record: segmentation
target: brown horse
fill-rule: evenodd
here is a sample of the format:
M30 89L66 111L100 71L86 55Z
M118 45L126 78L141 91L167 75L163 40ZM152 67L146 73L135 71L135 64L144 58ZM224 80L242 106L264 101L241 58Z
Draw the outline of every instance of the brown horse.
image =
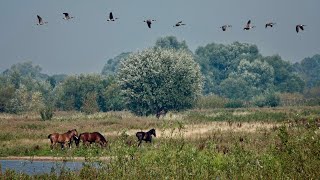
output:
M50 146L52 150L53 148L53 146L57 143L59 143L61 145L61 149L63 149L64 148L64 144L68 142L69 148L71 147L72 139L77 139L77 136L78 134L76 129L72 129L74 130L70 130L67 132L62 134L56 133L55 133L48 135L49 140L50 138L51 144Z
M153 134L156 138L156 133L155 129L152 129L147 132L138 132L136 133L136 137L137 137L139 142L138 146L140 146L143 140L147 142L150 142L150 144L152 140L152 136Z
M98 132L95 132L91 133L85 132L86 133L81 133L78 138L78 140L77 138L76 141L75 141L78 148L80 141L84 142L82 143L88 146L90 144L94 143L98 143L102 146L100 147L106 147L107 143L108 143L103 135Z

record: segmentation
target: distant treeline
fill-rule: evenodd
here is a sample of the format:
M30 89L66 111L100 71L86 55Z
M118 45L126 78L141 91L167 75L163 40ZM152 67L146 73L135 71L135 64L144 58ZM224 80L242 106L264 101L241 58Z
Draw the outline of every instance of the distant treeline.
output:
M90 113L101 111L114 111L128 109L140 115L147 115L162 110L179 110L199 106L199 102L210 104L209 100L223 99L224 105L229 103L230 107L235 107L250 103L255 106L277 106L281 104L281 100L290 106L289 99L312 99L313 105L319 105L320 89L320 54L293 64L284 60L278 55L264 57L260 54L256 45L236 42L227 45L212 43L202 47L198 47L194 53L188 48L185 41L179 42L176 37L170 36L157 39L154 47L141 52L130 52L122 53L114 58L107 61L100 74L62 75L48 75L41 73L41 67L30 62L18 63L0 74L0 112L17 113L28 111L38 112L48 108L60 110L75 110ZM204 96L216 98L200 98Z

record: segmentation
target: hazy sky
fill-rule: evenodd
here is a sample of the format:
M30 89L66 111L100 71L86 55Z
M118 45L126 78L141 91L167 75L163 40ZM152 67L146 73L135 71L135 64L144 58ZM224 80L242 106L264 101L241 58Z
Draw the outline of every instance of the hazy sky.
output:
M236 41L256 44L263 55L279 54L284 59L292 62L296 62L320 52L320 14L319 10L320 0L177 0L36 0L0 0L0 71L7 69L13 64L20 62L30 61L42 67L44 73L51 74L65 73L70 74L88 73L95 72L100 73L106 61L123 52L142 50L153 45L157 38L170 35L176 36L180 40L185 40L192 51L211 42L228 44ZM243 27L250 18L256 28L249 31L243 31ZM106 22L109 11L121 19L115 22ZM307 24L304 32L297 34L295 30L295 24ZM148 29L143 20L150 18L156 19L152 29ZM49 23L42 26L37 26L36 14L38 14ZM63 12L68 12L76 18L69 21L63 21ZM265 29L264 24L270 20L278 24L272 29ZM223 32L218 28L224 24L232 24L232 28L227 32ZM183 20L188 26L176 28L172 27L178 20Z

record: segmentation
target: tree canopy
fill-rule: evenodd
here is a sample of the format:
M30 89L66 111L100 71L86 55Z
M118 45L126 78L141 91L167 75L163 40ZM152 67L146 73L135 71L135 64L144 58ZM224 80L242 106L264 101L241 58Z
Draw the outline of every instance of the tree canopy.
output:
M181 50L177 51L172 49L151 48L143 51L132 54L124 61L122 63L117 74L119 83L128 108L138 115L146 115L151 114L163 109L166 110L180 110L192 107L193 104L197 97L201 94L202 84L202 78L199 66L194 60L192 54L186 52Z
M294 66L295 69L305 81L306 82L306 86L309 88L320 86L320 55L318 54L310 58L310 57L304 59L299 63L295 63Z

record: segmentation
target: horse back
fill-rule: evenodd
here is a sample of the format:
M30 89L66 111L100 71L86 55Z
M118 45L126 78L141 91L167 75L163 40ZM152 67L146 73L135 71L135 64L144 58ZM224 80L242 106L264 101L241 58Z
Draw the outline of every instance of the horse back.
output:
M141 131L142 132L138 132L137 131L136 136L138 139L139 140L143 140L146 133Z
M107 142L104 136L98 132L89 133L87 132L85 133L81 133L79 137L79 139L83 141L84 142L97 142L101 141L102 142L107 143Z

